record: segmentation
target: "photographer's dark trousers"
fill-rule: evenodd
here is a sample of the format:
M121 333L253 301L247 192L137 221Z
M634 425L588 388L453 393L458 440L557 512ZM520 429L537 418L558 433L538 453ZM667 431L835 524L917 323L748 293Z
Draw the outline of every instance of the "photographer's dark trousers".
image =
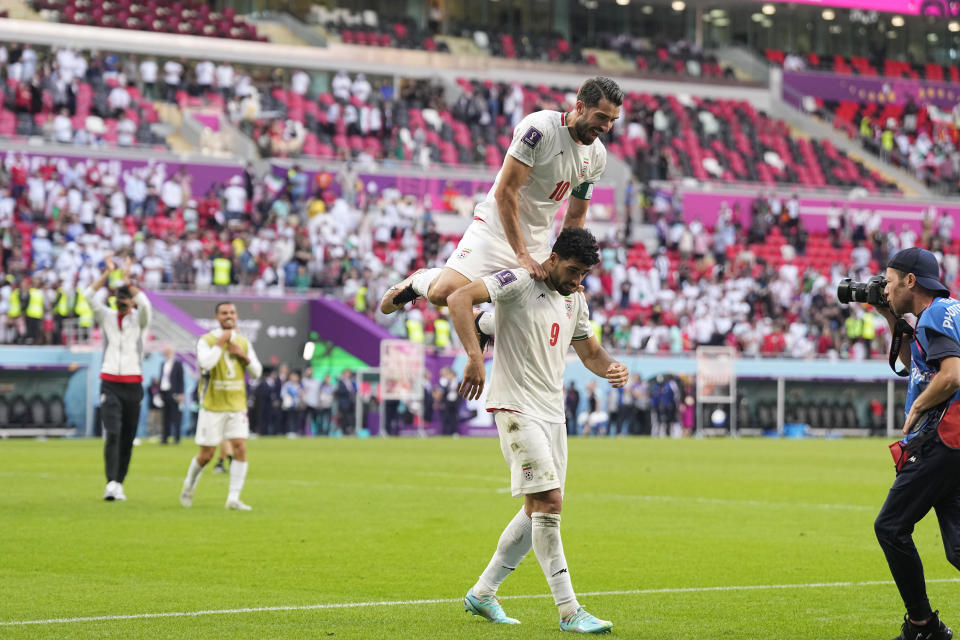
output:
M142 384L138 382L123 383L101 380L101 406L100 411L105 437L104 459L107 480L123 483L128 470L134 441L137 431L143 394Z
M932 614L926 591L921 560L912 539L913 527L933 508L936 513L948 561L960 570L960 450L947 447L935 436L922 445L913 462L907 461L898 473L875 523L875 532L885 555L895 582L911 619L924 620Z

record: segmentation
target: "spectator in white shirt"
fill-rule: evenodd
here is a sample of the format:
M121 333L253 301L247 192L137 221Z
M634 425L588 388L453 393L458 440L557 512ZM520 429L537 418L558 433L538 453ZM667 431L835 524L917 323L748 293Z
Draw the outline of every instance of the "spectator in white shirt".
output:
M171 59L166 62L163 67L164 75L164 79L167 89L167 93L166 98L167 102L176 103L176 92L180 89L183 66L178 62Z
M298 70L293 75L291 79L291 90L295 93L302 96L307 96L310 84L310 78L308 74L302 70Z
M182 205L183 193L181 185L172 178L165 181L162 186L160 197L165 207L167 216L173 215L174 211Z
M118 189L110 193L109 201L110 213L111 217L119 221L126 217L127 211L127 205L125 195Z
M230 185L224 190L223 194L225 202L225 213L228 224L233 222L242 220L246 207L247 194L243 184L243 180L241 176L235 176L230 179Z
M128 201L128 208L131 214L139 217L142 213L144 202L146 198L147 190L146 181L142 178L142 169L135 169L124 174L124 193Z
M144 282L148 288L157 288L163 282L164 268L164 261L156 254L153 243L148 246L147 253L140 262L144 272Z
M156 84L158 76L158 65L154 57L150 56L142 61L139 66L140 78L143 84L143 96L151 100L156 98Z
M347 102L350 97L352 83L346 71L342 70L335 75L332 81L331 85L333 96L338 100L342 102Z
M117 145L126 147L133 146L135 139L136 125L130 117L125 113L121 113L119 122L118 122L116 131L117 135Z
M362 102L366 103L369 98L372 91L371 85L365 77L363 73L359 73L351 86L351 92L353 96Z
M945 210L941 214L941 216L938 221L938 234L943 242L949 242L952 235L952 229L954 226L954 220L951 214Z
M194 71L196 79L198 93L202 95L210 91L212 87L216 70L214 63L208 60L203 60L196 64Z
M55 141L60 143L69 144L73 139L74 134L73 129L72 122L69 116L69 112L66 108L62 108L59 113L55 118L53 123L54 137Z
M131 106L131 99L129 94L125 87L118 85L111 90L108 99L108 104L113 114L113 118L119 118L122 113Z
M32 49L31 45L25 44L19 60L23 66L22 69L23 79L29 81L35 75L37 68L37 55L36 51Z
M225 101L229 101L233 95L234 71L232 65L224 62L217 66L215 72L217 88L223 96Z

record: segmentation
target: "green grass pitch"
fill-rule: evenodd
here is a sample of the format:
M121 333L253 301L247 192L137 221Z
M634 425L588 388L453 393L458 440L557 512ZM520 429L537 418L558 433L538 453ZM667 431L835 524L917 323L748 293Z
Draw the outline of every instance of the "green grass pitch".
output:
M327 638L556 638L561 636L545 580L532 552L500 590L506 612L524 623L519 627L497 627L465 613L460 600L491 556L499 534L521 504L509 496L507 472L495 439L260 439L249 442L250 469L243 497L255 510L248 513L224 511L228 477L205 471L191 510L180 507L177 494L195 445L163 446L147 443L135 449L125 503L104 503L100 441L0 441L0 638L232 639ZM615 637L671 639L888 639L897 633L903 609L871 527L894 474L885 441L673 440L572 438L561 533L575 588L589 611L614 622ZM920 524L914 537L924 558L931 601L948 623L960 624L960 576L946 561L933 514Z

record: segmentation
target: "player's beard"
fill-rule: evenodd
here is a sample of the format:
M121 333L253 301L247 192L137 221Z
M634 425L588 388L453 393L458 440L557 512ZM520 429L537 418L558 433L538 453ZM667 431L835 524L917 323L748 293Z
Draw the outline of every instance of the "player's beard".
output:
M592 143L596 137L595 133L587 123L578 120L573 127L576 138L581 144L587 145Z

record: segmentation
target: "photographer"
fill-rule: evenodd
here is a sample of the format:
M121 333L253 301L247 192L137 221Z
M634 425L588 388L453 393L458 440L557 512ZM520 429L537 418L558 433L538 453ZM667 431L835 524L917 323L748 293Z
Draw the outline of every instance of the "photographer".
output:
M152 314L151 302L140 289L128 280L133 260L128 256L122 271L115 266L112 255L105 258L105 271L83 293L102 332L104 345L101 373L101 418L105 436L104 457L107 482L103 498L108 501L126 501L123 484L128 471L137 430L143 393L142 380L142 364L143 342L147 334ZM119 276L115 293L116 311L104 303L99 293L115 271Z
M950 640L954 634L932 609L927 597L921 560L911 536L915 525L933 508L936 512L948 560L960 569L960 402L960 317L960 304L940 281L940 269L934 254L919 247L899 251L888 263L883 291L887 308L880 299L879 310L887 320L894 335L901 333L906 339L899 349L899 360L910 367L903 440L890 446L897 464L897 475L875 523L876 534L907 610L898 640ZM916 315L917 321L912 341L909 328L899 318L908 313Z

